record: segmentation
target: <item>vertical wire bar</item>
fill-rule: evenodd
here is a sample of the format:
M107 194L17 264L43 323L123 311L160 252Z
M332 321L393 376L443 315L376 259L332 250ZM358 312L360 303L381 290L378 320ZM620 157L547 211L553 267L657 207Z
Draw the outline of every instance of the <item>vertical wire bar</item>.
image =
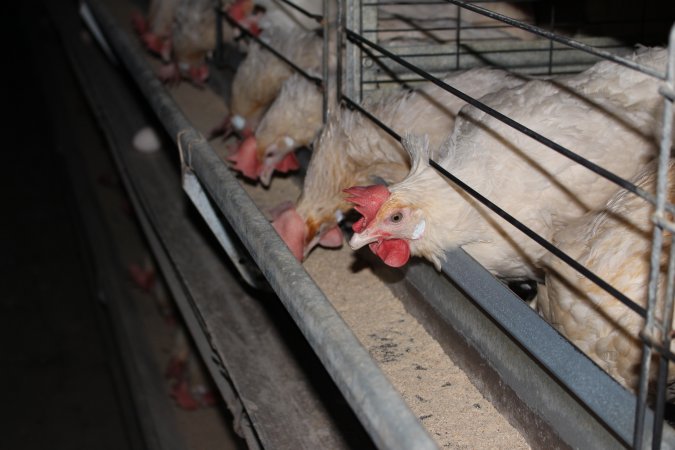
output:
M213 8L215 8L215 13L216 17L215 24L216 42L216 46L213 59L215 66L219 68L223 68L225 64L224 59L224 53L223 34L222 23L223 19L222 14L222 0L214 0L213 4Z
M344 4L345 0L337 0L336 47L336 96L335 109L339 108L343 94L343 50L345 43L345 38L344 31L346 27L345 6Z
M459 5L455 5L457 10L456 17L456 35L455 37L456 41L455 70L459 70L460 66L460 51L461 29L461 13L462 9Z
M359 72L359 86L358 90L359 96L359 103L363 103L363 79L364 73L363 69L364 65L363 56L362 52L359 52L358 66ZM359 25L358 30L359 36L363 34L362 29L363 31L363 0L356 0L358 4L359 14Z
M670 250L668 265L666 294L665 295L662 316L662 345L664 349L670 349L673 312L673 280L675 277L675 236L671 235ZM657 389L656 408L654 418L654 428L652 442L652 448L656 449L660 448L660 444L662 439L666 398L666 387L669 364L669 360L664 353L661 353L659 361L658 384Z
M658 169L655 216L663 217L665 202L665 189L667 182L668 162L670 154L670 146L672 127L672 101L665 97L664 101L663 124L663 132L661 140ZM652 352L651 347L646 341L643 345L639 389L636 410L633 447L637 449L643 449L645 417L647 406L647 397L649 381L649 371ZM657 223L653 231L650 278L646 319L642 334L649 336L654 336L654 317L658 280L660 269L660 259L663 235L662 229ZM670 31L668 65L666 72L666 86L672 90L675 73L675 25Z
M552 75L553 65L553 53L554 41L549 39L549 51L548 72L548 76ZM553 33L555 29L555 6L552 2L550 9L551 18L550 23L550 28Z
M359 89L360 83L359 77L361 61L361 51L359 46L349 42L345 30L349 29L353 30L356 29L360 31L360 14L361 2L357 0L345 0L345 26L343 29L345 44L344 50L345 54L344 63L344 77L343 91L351 99L359 98L357 90Z
M665 203L670 200L668 196L668 164L672 142L673 99L664 94L663 126L659 159L659 170L657 184L657 206L655 216L663 219L665 212ZM662 353L659 362L659 372L657 396L657 414L654 419L652 442L652 448L658 450L661 442L663 427L663 421L668 361ZM671 245L666 293L664 300L663 312L660 327L664 348L670 349L670 330L672 322L672 266L675 262L674 250ZM650 301L656 302L659 293L657 289L660 272L660 262L662 250L662 241L657 249L655 245L652 250L652 265L650 284ZM665 87L672 92L675 85L675 24L671 30L668 63ZM663 229L660 221L655 220L655 234L658 233L663 239Z
M329 45L332 31L330 26L331 18L329 11L329 4L328 0L323 0L323 19L322 23L323 29L322 67L322 115L322 121L324 125L327 123L328 117L330 85L329 76Z

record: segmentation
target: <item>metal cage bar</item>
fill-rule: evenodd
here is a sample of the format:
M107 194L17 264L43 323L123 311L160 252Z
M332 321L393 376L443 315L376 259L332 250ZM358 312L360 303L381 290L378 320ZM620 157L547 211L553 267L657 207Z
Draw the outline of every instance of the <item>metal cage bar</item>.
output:
M656 210L654 214L654 218L661 218L665 216L667 202L668 172L668 165L672 143L673 99L667 92L673 92L675 77L675 24L669 35L669 55L664 87L660 90L664 97L663 125L660 146L656 198ZM664 308L670 314L661 316L661 323L657 322L656 315L657 299L659 295L658 286L660 275L660 262L663 249L663 224L658 220L654 220L654 225L650 263L651 267L647 308L647 316L643 331L647 336L655 337L661 334L664 348L670 349L670 320L672 320L672 308L673 300L672 295L666 296ZM635 448L640 449L644 447L644 417L646 405L652 354L653 349L649 342L644 342L636 417L636 431L633 444ZM660 365L666 364L665 368L661 367L658 386L657 399L657 409L662 415L664 410L663 402L665 398L665 379L668 361L664 359L666 355L660 353ZM662 433L663 420L654 423L652 448L656 449ZM669 278L667 282L666 291L672 293L673 278ZM668 273L672 275L670 267Z

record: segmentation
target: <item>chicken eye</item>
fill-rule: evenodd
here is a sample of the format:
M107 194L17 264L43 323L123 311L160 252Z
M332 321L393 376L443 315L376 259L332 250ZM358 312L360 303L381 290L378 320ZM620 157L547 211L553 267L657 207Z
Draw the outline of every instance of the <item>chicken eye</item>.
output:
M403 218L403 217L402 213L398 212L396 213L395 213L390 216L390 220L394 223L399 223Z

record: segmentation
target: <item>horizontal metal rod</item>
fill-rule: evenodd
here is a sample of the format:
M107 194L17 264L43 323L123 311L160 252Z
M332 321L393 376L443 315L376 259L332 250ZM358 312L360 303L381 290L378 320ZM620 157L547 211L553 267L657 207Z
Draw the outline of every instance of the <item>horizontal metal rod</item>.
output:
M319 14L312 13L303 8L296 4L288 0L278 0L288 5L301 13L306 16L313 19L319 23L323 22L323 16Z
M507 25L488 25L484 26L450 26L428 27L418 26L420 27L400 28L387 28L365 29L361 30L362 33L371 32L397 32L420 31L446 31L469 30L503 29L513 28Z
M419 1L407 0L392 0L394 1L368 2L364 2L361 6L377 6L400 5L424 5L447 4L446 0L423 0ZM476 0L472 3L504 3L504 0ZM506 3L534 3L541 0L511 0Z
M218 156L205 139L189 122L149 66L140 48L115 23L103 6L96 0L87 0L106 37L169 134L180 141L185 152L187 166L191 168L250 253L309 343L377 446L381 448L406 449L437 449L435 443L330 303L323 293L291 253L265 217L255 205L230 170Z
M544 48L530 47L525 48L503 49L492 51L480 51L481 55L492 54L517 54L521 53L532 54L550 54L551 50L555 53L573 52L578 50L565 47ZM446 51L431 53L420 52L412 53L396 53L395 55L400 58L440 57L445 56L450 57L459 55L474 56L476 52L469 50L464 51L462 46L459 51L453 48L451 48ZM493 41L499 41L502 39L496 38L482 39L481 43ZM396 60L386 55L382 55L379 59L388 60ZM613 46L607 46L607 48L613 48ZM451 44L455 41L449 41ZM408 46L406 49L409 50Z
M665 72L661 72L652 68L639 64L634 61L618 56L614 54L566 37L560 35L556 33L522 22L462 0L444 0L448 3L455 5L490 18L495 19L513 26L549 39L603 58L625 66L662 80L666 79Z

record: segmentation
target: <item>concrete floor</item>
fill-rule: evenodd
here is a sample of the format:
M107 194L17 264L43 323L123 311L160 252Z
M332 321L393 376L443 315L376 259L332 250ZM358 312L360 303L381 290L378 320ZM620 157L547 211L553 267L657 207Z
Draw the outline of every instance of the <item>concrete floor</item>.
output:
M45 19L38 9L29 10L25 2L13 2L3 7L2 29L6 64L2 72L1 95L6 112L3 136L5 152L1 194L4 211L0 220L0 266L3 290L0 300L0 371L5 389L0 398L2 409L3 449L85 449L100 448L121 449L134 447L133 419L128 408L128 394L115 376L117 368L102 305L97 301L72 199L64 161L60 155L50 132L50 119L37 70L50 70L40 66L39 48L32 48L30 35Z

